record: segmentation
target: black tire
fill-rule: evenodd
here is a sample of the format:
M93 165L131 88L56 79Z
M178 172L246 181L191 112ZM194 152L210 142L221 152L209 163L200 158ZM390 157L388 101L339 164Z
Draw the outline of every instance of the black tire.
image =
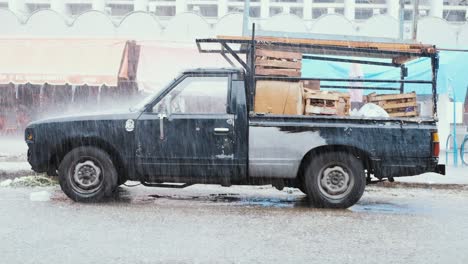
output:
M305 194L307 194L307 190L304 184L296 187L298 188L298 189Z
M73 200L79 202L97 202L111 195L113 191L117 186L118 180L118 175L114 165L111 159L107 153L99 148L87 146L75 148L66 154L59 167L59 183L64 193Z
M347 208L357 203L362 196L365 188L366 182L363 165L361 161L354 156L344 152L327 152L314 157L311 161L305 172L304 178L306 193L310 201L315 207L324 208Z

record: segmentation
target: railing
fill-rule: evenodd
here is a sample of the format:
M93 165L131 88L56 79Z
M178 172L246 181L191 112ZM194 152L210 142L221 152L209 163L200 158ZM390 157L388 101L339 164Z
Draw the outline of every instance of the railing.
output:
M460 155L460 159L462 163L463 166L468 166L468 134L464 136L464 137L461 144L460 145L460 149L458 152L458 145L457 147L456 137L454 137L452 133L447 137L446 146L446 152L445 161L447 165L448 163L449 158L449 154L453 154L453 162L454 166L458 166L458 155ZM450 150L449 145L452 141L453 143L453 148L451 149Z
M461 160L463 165L468 166L468 150L465 149L468 148L468 135L465 135L461 145L460 148L460 154Z

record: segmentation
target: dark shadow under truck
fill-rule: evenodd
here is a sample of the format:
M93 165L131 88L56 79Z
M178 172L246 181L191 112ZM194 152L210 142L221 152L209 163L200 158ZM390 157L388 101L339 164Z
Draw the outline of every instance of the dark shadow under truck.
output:
M367 176L373 175L379 179L415 175L427 172L445 173L445 165L438 165L439 145L435 118L418 119L266 115L252 112L256 80L271 78L254 75L252 58L254 50L266 42L234 39L207 39L196 41L201 52L228 52L244 69L199 69L185 71L157 95L147 99L132 111L120 114L108 114L58 118L34 122L27 127L25 135L28 146L28 160L34 171L58 174L61 188L73 201L94 202L112 194L116 187L128 180L139 181L148 186L167 187L180 187L174 183L190 184L255 185L271 184L280 189L285 186L296 187L305 193L314 206L329 208L347 208L356 203L363 195ZM436 51L421 48L420 52L395 50L387 53L377 53L372 48L338 47L331 45L278 43L268 42L268 46L285 47L305 53L385 58L392 59L391 66L404 68L404 63L399 63L394 59L404 57L431 57L434 78L430 81L419 81L432 87L435 114L436 77L438 61ZM206 50L201 48L202 43L216 43L223 46L221 50ZM397 83L416 82L404 80L404 74L400 80L385 80L381 82ZM291 81L315 78L291 78L280 77L272 79ZM231 44L240 45L240 51L232 51ZM246 53L247 61L241 60L238 54Z

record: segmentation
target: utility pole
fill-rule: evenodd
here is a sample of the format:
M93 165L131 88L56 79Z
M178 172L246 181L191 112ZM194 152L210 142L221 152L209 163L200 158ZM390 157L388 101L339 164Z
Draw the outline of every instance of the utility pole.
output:
M243 26L242 35L245 36L249 35L248 32L249 19L250 13L250 0L244 0L243 20Z
M415 42L416 41L417 35L417 30L419 15L419 5L420 1L418 0L414 0L413 5L413 19L412 34L412 38Z
M404 8L405 4L404 1L406 0L400 0L399 3L400 4L399 11L399 39L402 40L403 40L404 28Z

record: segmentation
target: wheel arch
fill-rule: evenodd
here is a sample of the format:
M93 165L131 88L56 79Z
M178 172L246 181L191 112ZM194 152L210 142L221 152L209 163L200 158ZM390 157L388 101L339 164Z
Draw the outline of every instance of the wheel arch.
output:
M99 137L93 136L82 137L81 135L77 137L71 137L63 140L58 144L54 147L49 160L49 168L51 167L57 169L64 157L68 153L75 148L85 146L89 146L98 148L106 152L110 157L118 173L119 177L126 177L127 167L122 156L121 155L114 146L107 141Z
M310 150L305 154L301 161L297 174L297 178L301 184L303 181L303 176L308 164L309 164L311 159L316 155L327 152L344 152L353 155L357 158L362 161L364 169L368 170L372 170L372 161L370 158L370 153L367 152L359 148L353 146L341 145L326 145L317 147Z

